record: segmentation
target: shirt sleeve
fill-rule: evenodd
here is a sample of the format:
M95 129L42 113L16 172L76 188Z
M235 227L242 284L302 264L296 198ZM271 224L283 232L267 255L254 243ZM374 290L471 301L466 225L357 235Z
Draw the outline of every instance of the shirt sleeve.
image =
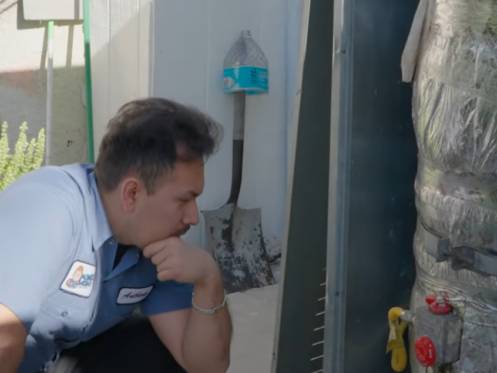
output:
M150 295L141 303L140 307L143 314L148 316L152 315L190 308L192 303L193 285L187 284L182 284L175 281L167 281L165 282L157 281Z
M43 300L46 296L48 291L60 275L59 269L69 256L73 232L73 221L67 200L57 193L55 188L39 183L30 182L18 185L13 184L0 193L0 302L11 310L23 323L29 332Z

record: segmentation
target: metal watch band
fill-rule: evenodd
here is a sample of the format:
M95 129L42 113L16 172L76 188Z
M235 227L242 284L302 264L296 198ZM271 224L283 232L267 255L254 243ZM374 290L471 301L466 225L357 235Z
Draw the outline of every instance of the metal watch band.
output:
M226 306L227 300L227 295L225 290L223 288L223 300L221 304L212 309L203 309L197 306L194 302L194 294L192 294L192 308L199 312L208 315L213 315Z

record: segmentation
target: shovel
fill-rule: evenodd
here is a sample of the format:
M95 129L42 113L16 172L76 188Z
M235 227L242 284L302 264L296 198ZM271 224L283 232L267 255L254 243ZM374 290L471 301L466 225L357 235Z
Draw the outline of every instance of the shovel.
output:
M249 209L242 209L237 205L241 187L243 164L245 105L246 91L239 91L234 93L234 125L232 177L231 190L228 200L224 206L216 210L209 210L203 211L206 229L208 248L220 267L223 277L226 293L238 292L275 283L265 246L261 223L261 208Z

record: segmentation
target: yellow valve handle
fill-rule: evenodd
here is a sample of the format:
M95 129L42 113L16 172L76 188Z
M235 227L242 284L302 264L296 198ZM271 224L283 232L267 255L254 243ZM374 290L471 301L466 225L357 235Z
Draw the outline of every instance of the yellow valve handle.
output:
M389 311L388 316L389 324L390 328L389 339L387 346L387 352L392 351L391 365L393 370L397 372L401 372L407 367L407 351L405 346L403 337L408 325L407 323L403 321L399 323L399 319L403 311L400 307L394 307Z

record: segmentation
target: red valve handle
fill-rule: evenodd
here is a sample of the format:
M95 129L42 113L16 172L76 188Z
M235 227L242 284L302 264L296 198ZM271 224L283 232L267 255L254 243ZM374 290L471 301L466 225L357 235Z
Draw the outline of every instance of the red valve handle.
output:
M437 297L435 294L430 294L425 297L426 304L430 305L436 301Z
M426 367L430 367L434 365L436 361L436 349L433 342L429 337L425 336L420 336L415 342L415 356L422 366Z
M451 305L450 304L445 298L439 297L433 294L429 294L425 298L426 303L429 305L430 312L431 311L436 314L443 315L450 314L453 310Z

